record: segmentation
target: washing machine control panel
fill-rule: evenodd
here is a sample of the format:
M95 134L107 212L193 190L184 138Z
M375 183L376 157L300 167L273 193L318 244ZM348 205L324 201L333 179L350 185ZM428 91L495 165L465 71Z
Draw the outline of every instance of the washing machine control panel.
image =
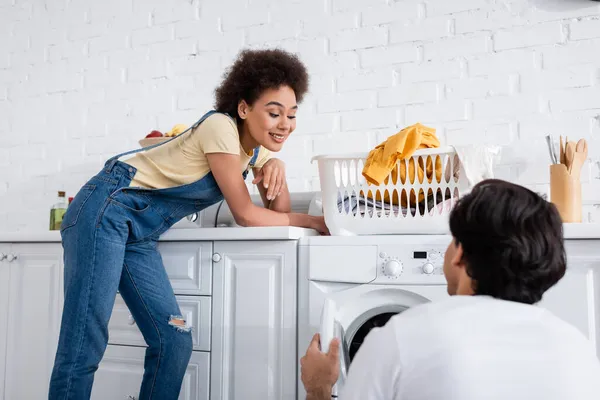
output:
M378 260L378 266L376 282L385 283L396 283L400 284L415 283L417 284L429 282L433 283L446 282L443 273L443 265L445 248L431 247L425 246L422 248L407 247L383 248L379 245Z

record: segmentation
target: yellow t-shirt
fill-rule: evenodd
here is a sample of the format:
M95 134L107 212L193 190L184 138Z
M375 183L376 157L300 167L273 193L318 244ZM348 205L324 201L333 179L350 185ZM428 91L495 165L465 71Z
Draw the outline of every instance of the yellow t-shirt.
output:
M235 121L225 114L215 113L208 117L195 129L161 146L138 153L133 157L124 161L138 170L130 183L130 187L140 187L158 189L173 187L196 182L208 174L210 170L206 155L212 153L223 153L240 155L240 174L247 169L253 153L247 154L243 149L240 143L239 133ZM270 152L261 146L255 165L256 168L261 168L271 157Z

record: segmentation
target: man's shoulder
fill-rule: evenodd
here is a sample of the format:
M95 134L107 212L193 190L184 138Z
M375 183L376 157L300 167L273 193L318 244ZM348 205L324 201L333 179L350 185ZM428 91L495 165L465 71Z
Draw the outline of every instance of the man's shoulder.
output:
M464 307L479 302L479 299L475 299L476 296L461 296L458 295L449 297L437 300L425 302L409 308L397 316L404 318L427 318L427 315L445 310L445 311Z
M462 320L470 320L474 318L483 319L490 315L490 311L510 313L510 310L514 308L529 308L534 309L534 306L520 304L520 305L486 296L476 296L456 295L443 299L425 303L412 307L405 311L395 316L393 320L399 330L410 332L411 331L419 331L434 326L438 327L445 324L455 325Z
M461 335L467 326L475 327L508 326L522 327L525 320L529 327L541 331L548 331L558 335L582 336L578 330L549 311L538 305L533 305L498 299L488 296L451 296L446 299L434 301L415 306L392 318L394 329L399 335L435 335L439 333L448 336L455 332Z

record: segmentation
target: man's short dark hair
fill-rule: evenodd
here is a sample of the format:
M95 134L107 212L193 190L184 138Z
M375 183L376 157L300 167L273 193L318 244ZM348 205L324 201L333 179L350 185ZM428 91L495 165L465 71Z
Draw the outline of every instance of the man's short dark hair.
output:
M215 89L215 110L220 112L227 113L233 118L238 119L238 103L243 99L251 106L266 89L278 89L283 86L288 86L294 91L297 103L301 103L308 89L309 83L309 77L305 66L295 54L279 49L245 49L240 52L234 62L226 71L222 83Z
M563 237L562 220L555 206L527 188L501 180L485 180L476 185L471 192L460 199L452 210L449 220L451 232L456 242L461 244L468 275L474 280L474 290L476 295L488 295L496 298L530 304L538 302L546 291L562 278L566 269L566 258Z

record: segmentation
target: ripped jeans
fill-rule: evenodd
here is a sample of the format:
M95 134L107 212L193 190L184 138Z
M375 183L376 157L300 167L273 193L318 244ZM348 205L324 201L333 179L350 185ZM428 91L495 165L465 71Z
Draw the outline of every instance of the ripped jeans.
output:
M61 232L64 255L64 305L58 346L48 397L53 400L82 400L90 398L95 372L104 354L108 341L108 324L118 290L126 303L147 344L143 378L138 399L174 400L178 398L182 382L192 351L192 335L185 321L180 316L181 312L157 248L158 236L184 215L222 198L211 176L185 187L168 191L142 192L127 189L136 169L119 162L108 166L83 186L70 205L64 217ZM177 195L175 203L170 195L179 190L197 200L187 201L183 194ZM204 202L198 205L198 197Z

